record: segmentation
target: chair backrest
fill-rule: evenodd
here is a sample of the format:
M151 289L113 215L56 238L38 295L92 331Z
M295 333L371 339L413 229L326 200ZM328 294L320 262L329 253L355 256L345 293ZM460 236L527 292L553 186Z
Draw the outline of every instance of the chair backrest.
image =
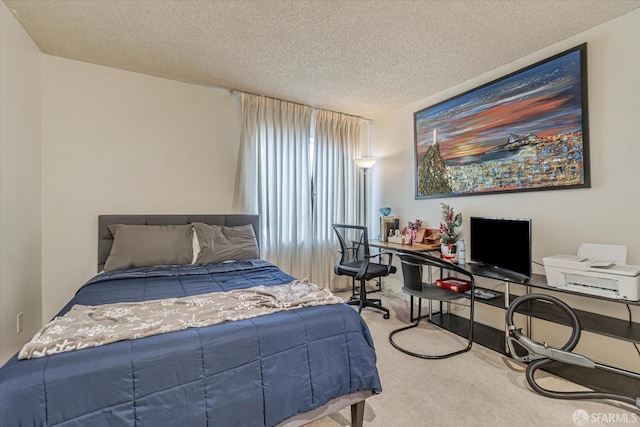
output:
M350 263L365 260L370 254L367 227L358 225L340 224L333 224L332 227L338 239L340 246L340 256L336 264L344 265Z
M400 256L403 276L403 283L406 288L417 291L421 291L423 282L423 269L421 260L414 260L412 256L403 252L398 252L399 258Z
M414 290L422 291L422 266L434 267L458 273L464 276L473 283L474 280L473 275L469 272L456 265L446 261L423 252L418 252L399 250L397 254L401 261L403 274L403 282L405 287Z

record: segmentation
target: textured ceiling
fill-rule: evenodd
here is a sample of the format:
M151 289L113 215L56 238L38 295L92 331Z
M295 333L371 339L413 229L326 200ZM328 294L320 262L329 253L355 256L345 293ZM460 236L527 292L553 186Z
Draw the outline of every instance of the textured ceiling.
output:
M43 53L196 84L233 89L274 97L369 118L373 118L431 95L640 7L640 0L531 0L315 1L186 1L4 0Z

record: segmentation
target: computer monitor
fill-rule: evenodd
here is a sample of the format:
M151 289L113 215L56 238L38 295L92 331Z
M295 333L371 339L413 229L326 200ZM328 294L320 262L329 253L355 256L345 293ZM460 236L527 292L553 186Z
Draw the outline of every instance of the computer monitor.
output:
M517 278L524 280L531 278L531 219L503 218L477 217L470 217L470 256L471 260L481 265L503 271L507 274L515 274Z

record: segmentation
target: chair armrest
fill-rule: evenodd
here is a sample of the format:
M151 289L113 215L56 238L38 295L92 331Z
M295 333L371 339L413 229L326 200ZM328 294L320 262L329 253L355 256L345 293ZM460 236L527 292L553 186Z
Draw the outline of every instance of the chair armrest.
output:
M392 264L393 258L393 252L388 252L382 251L376 254L365 256L362 268L358 274L359 277L356 277L356 280L360 280L366 273L367 268L369 263L369 260L373 258L380 257L380 263L383 264L382 256L387 254L388 258L386 265L387 270L383 277L395 272L396 270Z
M392 264L393 257L393 253L391 252L382 251L374 255L369 255L369 258L381 257L383 256L384 255L388 255L388 257L387 264L390 265ZM381 258L381 262L382 262L382 258Z
M359 249L359 247L357 246L354 246L350 247L345 247L344 250L347 251L358 251ZM338 252L341 253L343 252L343 249L338 249Z

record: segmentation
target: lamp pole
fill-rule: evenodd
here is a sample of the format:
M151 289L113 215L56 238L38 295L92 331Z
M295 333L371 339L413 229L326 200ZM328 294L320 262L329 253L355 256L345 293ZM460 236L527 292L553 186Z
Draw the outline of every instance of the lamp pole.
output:
M367 193L367 173L369 169L370 168L362 168L363 170L363 193L364 191L363 198L363 204L364 218L363 222L364 226L368 226L368 214Z
M363 204L364 218L363 222L364 226L367 226L368 214L367 189L367 173L370 168L377 162L378 158L374 157L362 157L354 159L357 166L363 170Z

